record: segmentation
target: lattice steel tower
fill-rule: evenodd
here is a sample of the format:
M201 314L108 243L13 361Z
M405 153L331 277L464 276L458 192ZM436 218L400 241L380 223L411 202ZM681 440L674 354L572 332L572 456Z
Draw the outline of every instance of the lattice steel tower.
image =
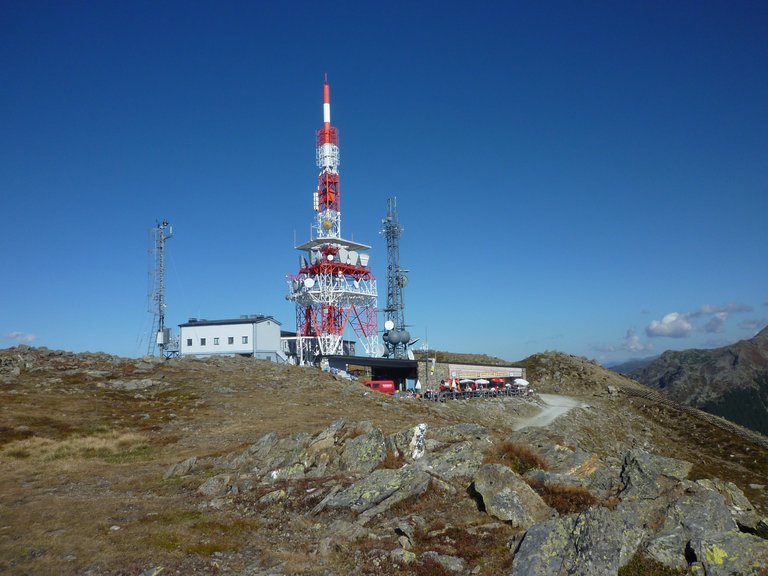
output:
M165 357L177 356L179 351L178 340L172 339L171 330L165 327L165 242L172 237L173 232L172 228L167 220L163 220L151 232L151 246L150 251L152 259L152 265L150 276L149 312L153 314L153 321L148 346L148 355L153 355L156 347L159 348L160 354Z
M397 211L396 198L392 197L388 199L388 207L387 216L382 220L383 228L381 233L385 236L387 244L387 303L384 313L385 320L383 338L386 356L396 358L407 358L407 346L410 340L410 335L406 328L404 314L405 307L404 302L403 290L407 283L407 270L400 267L400 238L404 229L399 223Z
M320 170L317 189L313 196L313 206L316 213L310 236L310 241L295 248L302 252L298 274L288 276L289 292L286 297L296 304L297 358L300 364L313 363L318 356L339 355L346 353L343 336L347 326L351 327L369 356L375 356L377 349L377 291L376 280L368 266L369 255L364 253L369 246L342 239L341 227L338 131L330 123L330 89L326 78L323 89L323 107L324 125L317 132L316 162Z

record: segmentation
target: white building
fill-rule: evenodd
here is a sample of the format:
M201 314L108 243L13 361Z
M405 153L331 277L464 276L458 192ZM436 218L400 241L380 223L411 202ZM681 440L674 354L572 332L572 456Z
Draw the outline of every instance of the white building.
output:
M270 316L250 315L236 319L210 320L190 318L188 322L180 325L180 356L198 356L202 357L216 355L232 356L236 355L267 359L279 362L286 362L286 355L281 344L280 323Z

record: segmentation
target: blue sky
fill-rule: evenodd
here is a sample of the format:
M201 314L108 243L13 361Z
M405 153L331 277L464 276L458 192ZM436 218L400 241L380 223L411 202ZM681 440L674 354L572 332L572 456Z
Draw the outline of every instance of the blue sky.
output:
M295 327L294 308L286 299L286 275L298 271L297 245L308 239L318 169L314 162L315 130L322 125L322 80L327 72L331 88L333 123L340 131L342 235L371 246L371 264L379 280L380 306L385 302L386 245L379 232L389 196L396 196L402 225L401 264L411 271L405 298L411 332L435 349L492 354L512 361L551 349L611 362L683 348L719 346L751 336L768 323L768 272L765 261L768 233L768 2L226 2L6 2L0 8L0 182L3 280L0 284L0 348L25 343L52 348L136 356L146 353L151 316L148 312L149 229L166 217L175 229L167 245L167 322L174 327L191 317L228 318L250 313L273 314L288 330Z

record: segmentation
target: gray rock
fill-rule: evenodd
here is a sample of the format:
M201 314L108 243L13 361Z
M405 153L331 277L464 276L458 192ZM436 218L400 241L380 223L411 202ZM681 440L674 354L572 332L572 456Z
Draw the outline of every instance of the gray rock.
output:
M641 449L635 449L628 452L625 456L621 474L621 478L624 488L621 494L621 499L654 499L686 477L692 468L692 464L684 461L651 454Z
M446 570L454 574L465 574L467 570L467 562L461 558L445 555L432 551L428 551L421 554L419 558L433 560L442 566Z
M437 428L432 431L431 436L436 440L440 442L450 443L469 440L485 440L488 436L488 429L477 424L469 423L462 423L455 425Z
M426 437L428 426L423 423L411 428L388 436L386 440L388 449L391 450L396 457L402 457L410 461L419 459L425 454L427 447L427 441Z
M416 554L410 551L403 548L396 548L390 553L390 557L393 562L400 564L410 564L416 561Z
M296 480L304 477L305 473L304 465L300 462L298 462L272 470L261 479L266 482L282 480Z
M686 550L689 542L694 539L710 539L720 534L738 529L722 495L715 491L694 483L687 482L685 491L667 509L663 524L656 534L647 542L646 549L649 556L668 567L684 569L687 565Z
M443 479L451 479L457 477L466 477L471 478L482 465L483 455L472 442L465 441L454 444L439 452L429 454L418 461L420 467Z
M271 432L263 435L252 445L243 451L235 454L231 454L217 461L218 465L224 468L231 469L237 469L255 466L257 462L264 461L272 448L276 445L279 439L275 432Z
M509 524L515 528L526 529L535 523L543 521L556 515L555 511L545 504L539 495L535 492L514 472L506 466L499 464L483 465L475 474L473 484L475 491L481 496L486 512L490 515Z
M203 496L210 498L220 497L226 494L231 490L232 486L231 476L227 474L219 474L209 479L200 486L197 490L197 494Z
M696 483L706 488L717 492L723 497L732 517L739 527L748 531L755 532L760 521L754 508L742 491L732 482L727 482L717 479L703 479L696 482Z
M581 576L602 576L619 573L623 523L620 516L604 508L592 508L584 513L567 516L536 525L527 531L515 555L511 572L512 576L549 576L553 574L577 574Z
M374 514L387 509L396 503L410 497L422 494L429 485L429 475L408 465L398 470L384 469L375 470L369 475L337 493L326 502L327 507L345 507L359 513L370 512Z
M259 499L259 503L265 505L270 505L279 502L283 501L287 496L286 491L282 489L278 489L267 494L263 496Z
M108 382L108 386L116 390L133 391L146 389L161 384L159 382L149 378L144 379L128 380L115 380Z
M704 538L693 538L690 543L690 548L696 556L696 560L702 563L706 576L758 575L768 573L768 542L754 535L733 530L728 532Z
M170 466L164 475L163 479L168 479L172 477L179 476L183 476L189 474L193 469L197 462L197 458L193 456L180 463L177 463Z
M327 428L316 436L311 440L307 449L308 454L312 455L316 453L326 451L336 446L340 442L341 436L341 432L346 428L346 421L343 417L336 420Z
M383 434L380 429L375 429L371 432L347 441L344 446L341 456L340 463L343 469L354 474L368 473L374 469L386 459L386 442Z

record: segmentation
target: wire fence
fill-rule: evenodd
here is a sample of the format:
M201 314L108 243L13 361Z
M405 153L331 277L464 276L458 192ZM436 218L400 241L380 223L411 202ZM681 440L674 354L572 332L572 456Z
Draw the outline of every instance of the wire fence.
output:
M493 388L457 391L435 391L429 390L420 395L414 394L412 395L423 399L438 402L442 402L455 400L489 399L507 397L533 396L533 391L527 388L516 388L518 387L506 388L503 387L495 390Z
M696 418L718 427L743 439L768 449L768 437L756 432L736 424L726 419L703 411L696 408L678 403L651 389L643 390L628 387L626 388L621 388L621 392L627 395L642 398L675 410L681 412L691 415Z

